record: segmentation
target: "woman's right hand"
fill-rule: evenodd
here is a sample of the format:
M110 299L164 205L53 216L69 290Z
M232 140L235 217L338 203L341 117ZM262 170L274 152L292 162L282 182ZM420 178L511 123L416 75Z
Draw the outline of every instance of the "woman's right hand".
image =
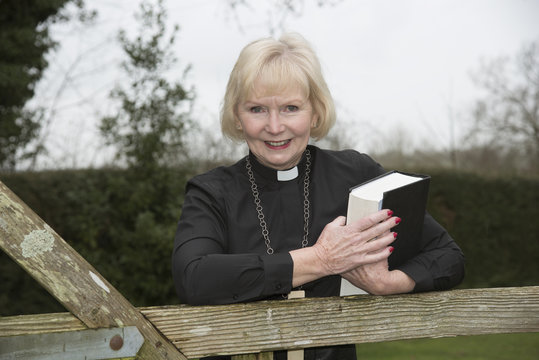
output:
M328 275L341 274L363 265L378 262L389 257L393 249L389 245L396 239L396 233L389 231L400 222L400 218L392 217L393 211L387 210L382 210L358 220L350 224L346 224L346 217L339 217L326 225L315 245L312 247Z

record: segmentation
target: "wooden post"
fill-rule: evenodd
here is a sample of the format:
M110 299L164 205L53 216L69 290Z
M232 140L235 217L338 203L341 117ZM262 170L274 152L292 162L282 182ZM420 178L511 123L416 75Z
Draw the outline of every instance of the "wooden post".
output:
M62 304L68 310L89 328L98 328L136 326L146 340L138 355L142 359L187 359L171 343L156 330L152 324L87 262L35 213L0 181L0 247ZM118 271L127 271L127 269L118 269Z

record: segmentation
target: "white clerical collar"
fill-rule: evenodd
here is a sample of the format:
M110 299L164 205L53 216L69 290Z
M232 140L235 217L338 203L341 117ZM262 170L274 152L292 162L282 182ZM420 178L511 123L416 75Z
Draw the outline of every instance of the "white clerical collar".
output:
M295 166L294 167L288 170L281 171L277 171L277 177L278 181L289 181L294 179L298 177L298 168L299 167Z

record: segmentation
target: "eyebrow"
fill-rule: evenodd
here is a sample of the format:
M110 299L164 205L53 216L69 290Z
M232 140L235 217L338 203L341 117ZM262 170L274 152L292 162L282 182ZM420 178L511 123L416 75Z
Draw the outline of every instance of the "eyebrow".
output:
M282 103L287 104L295 102L299 102L302 104L306 102L308 100L304 98L293 97L289 98L285 98L283 102L282 100ZM248 104L248 103L255 104L261 104L261 101L255 100L257 99L248 98L243 101L239 103Z

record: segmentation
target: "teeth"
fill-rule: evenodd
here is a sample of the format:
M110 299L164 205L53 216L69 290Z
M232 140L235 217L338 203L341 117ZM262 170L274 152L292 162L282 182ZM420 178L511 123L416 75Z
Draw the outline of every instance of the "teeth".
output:
M285 140L276 142L268 141L267 142L269 145L277 147L277 146L281 146L285 145L288 141L289 140Z

